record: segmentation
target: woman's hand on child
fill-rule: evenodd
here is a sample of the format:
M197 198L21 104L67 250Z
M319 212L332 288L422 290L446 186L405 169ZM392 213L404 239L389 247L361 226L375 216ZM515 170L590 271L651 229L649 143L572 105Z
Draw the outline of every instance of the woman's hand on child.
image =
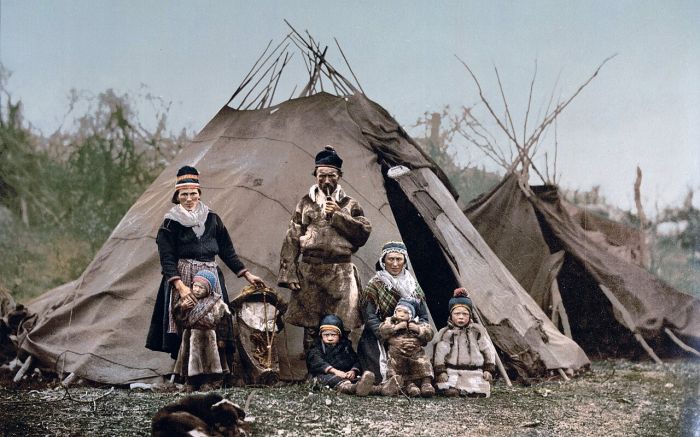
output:
M490 372L488 371L484 371L483 374L483 379L486 381L492 381L493 378Z
M434 381L437 383L444 383L448 381L448 376L446 372L441 372L443 373L438 374Z
M183 297L185 298L181 298L182 302L181 307L186 310L192 308L196 305L197 301L196 297L190 292Z
M349 370L351 371L346 372L346 376L345 378L350 380L354 380L356 377L357 376L354 370Z

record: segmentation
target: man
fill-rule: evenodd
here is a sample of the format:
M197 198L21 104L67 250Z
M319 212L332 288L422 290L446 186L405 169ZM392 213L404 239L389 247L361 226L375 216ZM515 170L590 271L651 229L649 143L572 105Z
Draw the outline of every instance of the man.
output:
M317 328L322 317L327 314L336 314L348 330L362 325L358 307L360 283L356 267L351 263L351 254L356 252L367 240L371 231L371 224L363 215L363 211L357 201L346 195L340 185L342 160L331 145L327 147L316 155L314 175L317 181L299 202L293 215L281 250L278 285L290 289L292 294L285 320L290 324L304 327L304 353L313 347Z

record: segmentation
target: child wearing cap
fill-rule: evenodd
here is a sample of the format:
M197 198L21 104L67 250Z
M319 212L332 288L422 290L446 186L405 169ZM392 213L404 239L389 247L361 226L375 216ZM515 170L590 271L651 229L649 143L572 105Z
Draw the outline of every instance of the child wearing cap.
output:
M436 384L441 393L447 396L459 396L490 397L490 383L495 367L495 349L482 325L472 322L473 306L465 288L457 288L449 302L450 315L448 319L448 325L438 332L434 353L433 362L436 378Z
M366 396L373 392L373 387L375 376L372 372L365 371L357 380L360 373L360 366L358 358L343 328L343 322L338 316L331 314L322 318L319 329L319 337L313 347L309 350L306 358L307 366L310 375L320 382L345 394L354 394L358 396Z
M218 275L208 270L199 270L193 278L192 292L196 302L193 306L182 301L178 302L173 309L173 315L178 328L182 333L182 339L174 371L185 380L185 390L198 389L202 391L208 391L220 386L224 374L230 373L225 354L223 341L217 341L217 328L224 330L228 323L226 319L231 317L230 311L217 288Z
M429 358L425 354L424 348L433 338L434 332L430 324L420 321L416 316L416 306L420 303L413 299L401 298L396 305L393 316L388 317L379 325L379 332L382 338L388 345L388 363L387 378L398 378L409 396L414 396L432 397L435 393L432 383L433 371Z

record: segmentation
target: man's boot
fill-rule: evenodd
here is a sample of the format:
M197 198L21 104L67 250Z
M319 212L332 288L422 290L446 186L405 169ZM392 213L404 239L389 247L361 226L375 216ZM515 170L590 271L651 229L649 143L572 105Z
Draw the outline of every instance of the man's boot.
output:
M360 378L360 379L355 385L355 394L358 396L366 396L372 392L373 386L375 379L374 373L369 371L365 371Z
M347 394L355 394L356 392L356 385L352 383L349 381L342 381L336 388L340 393Z
M435 390L431 382L431 377L427 377L422 379L420 389L420 393L422 397L427 398L433 397L435 394Z

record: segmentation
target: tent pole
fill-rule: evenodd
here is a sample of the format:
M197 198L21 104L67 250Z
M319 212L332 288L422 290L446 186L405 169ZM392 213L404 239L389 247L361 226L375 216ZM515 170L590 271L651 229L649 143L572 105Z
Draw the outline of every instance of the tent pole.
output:
M565 382L566 381L570 381L570 379L566 374L562 368L559 368L557 369L559 374Z
M558 310L559 315L560 313L563 329L564 329L564 333L568 338L573 339L572 334L571 328L569 322L568 316L565 309L562 301L560 301L559 303Z
M28 357L19 370L13 379L13 382L16 383L20 381L30 367L31 365L33 360L33 356L29 355Z
M663 365L663 363L660 359L654 352L653 350L644 339L637 331L634 335L635 337L650 356L657 364Z
M618 310L622 316L625 326L634 333L635 338L654 361L658 364L664 365L663 363L644 339L638 332L632 316L612 292L609 288L604 285L599 283L598 285L610 302L614 308Z
M684 343L668 328L664 328L664 331L674 343L676 343L679 347L688 352L699 357L700 357L700 352L699 352L695 349Z
M495 359L497 367L499 371L499 372L504 379L508 387L512 387L512 383L507 374L500 358L497 352L495 355Z
M560 316L564 334L569 338L572 339L572 333L567 313L563 303L557 279L555 277L550 286L550 293L552 297L552 303L553 307L552 314L552 320L556 327Z
M72 384L78 379L78 375L77 375L73 372L71 372L61 383L64 387L68 387Z
M504 379L508 387L512 387L512 383L506 372L502 362L497 352L496 352L495 356L495 360L497 368L498 368L499 372ZM482 322L479 312L474 303L472 303L474 309L475 321L485 327ZM487 329L484 329L487 338L489 342L493 345L493 343L491 339Z

